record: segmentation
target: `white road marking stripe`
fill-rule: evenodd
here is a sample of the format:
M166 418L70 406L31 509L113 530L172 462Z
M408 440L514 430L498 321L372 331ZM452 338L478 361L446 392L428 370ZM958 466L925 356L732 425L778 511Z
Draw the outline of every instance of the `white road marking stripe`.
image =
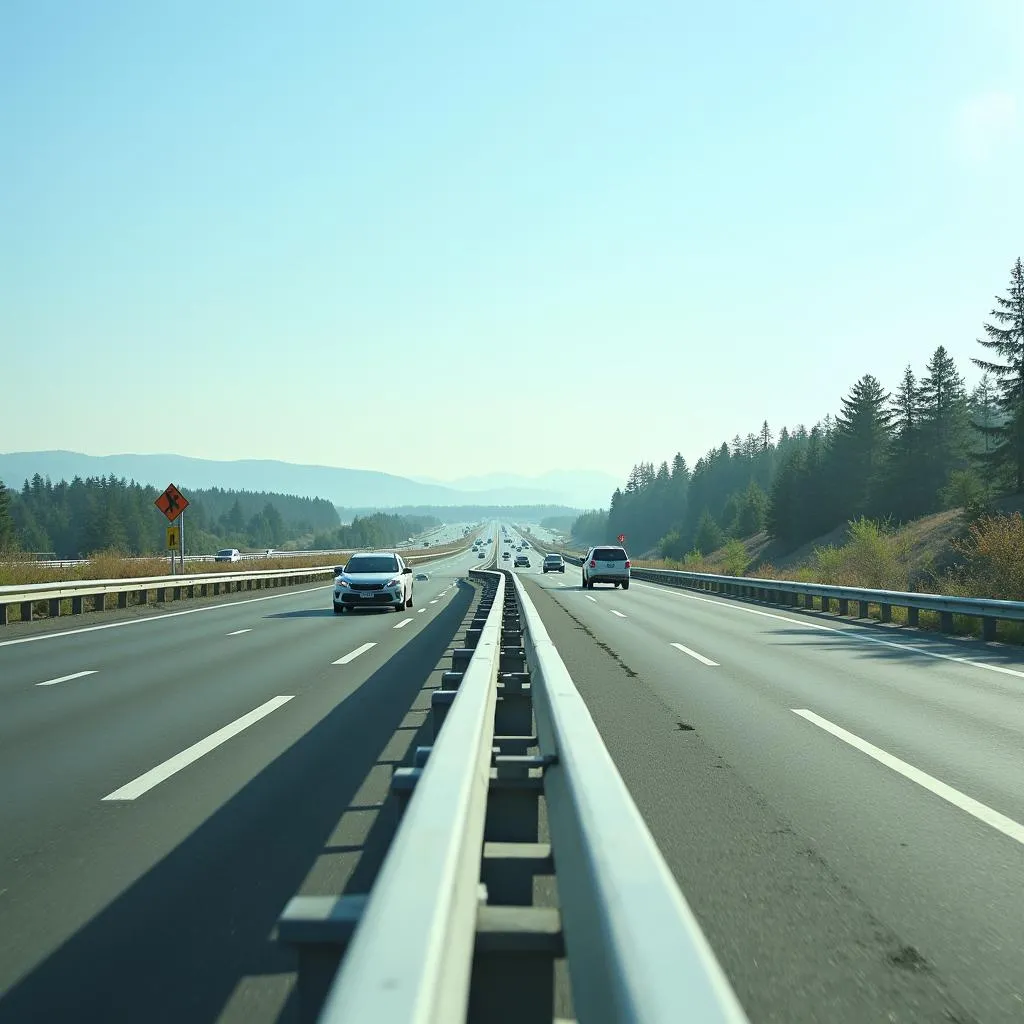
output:
M226 636L230 637L240 635L251 631L251 628L247 628L229 632Z
M841 629L803 618L797 618L747 607L738 604L692 595L667 586L640 584L645 589L656 590L663 594L667 592L674 596L706 603L740 612L778 620L784 622L839 635L851 640L880 645L936 659L963 664L967 666L1013 676L1024 679L1024 671L1012 669L1001 666L929 650L925 648L884 639L848 629Z
M99 670L85 670L79 672L55 678L45 681L34 684L40 686L50 686L95 674Z
M292 699L293 695L275 697L226 726L222 728L104 797L103 801L125 801L134 800L266 716Z
M376 646L376 642L367 642L332 663L336 665L343 665L348 664L364 653Z
M708 666L715 667L720 667L718 663L679 643L671 643L672 646L681 652Z
M143 618L118 621L51 633L0 641L2 647L70 636L96 631L143 624L191 614L229 609L242 605L318 592L325 589L333 589L333 584L304 590L227 602L222 604L212 605L149 616Z
M612 614L622 618L628 617L624 614L614 609L610 609Z
M410 617L402 620L392 628L396 629L402 628L414 620Z
M427 609L425 608L419 608L417 613L420 614L424 613Z
M1019 843L1024 845L1024 825L1004 815L852 733L806 709L791 709L794 713L917 784Z
M596 603L596 598L592 596L588 595L585 595L586 598Z
M438 603L438 600L440 599L434 599L430 601L429 604L434 604Z

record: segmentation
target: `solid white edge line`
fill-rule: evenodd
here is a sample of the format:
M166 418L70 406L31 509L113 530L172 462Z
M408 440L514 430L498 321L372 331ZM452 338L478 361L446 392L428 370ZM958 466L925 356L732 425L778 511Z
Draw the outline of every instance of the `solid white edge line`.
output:
M332 663L335 665L343 665L348 664L364 653L376 646L376 642L367 642Z
M149 623L192 614L230 609L246 604L302 595L333 588L333 584L311 588L304 590L252 598L149 616L140 618L100 624L51 633L0 641L0 647L10 646L44 640L59 638L97 631Z
M685 646L679 643L673 642L670 645L681 652L691 657L705 665L712 667L720 667L719 663L712 660Z
M652 584L636 583L642 588L670 594L682 598L706 603L744 613L760 616L835 634L857 642L871 643L939 660L943 660L1024 679L1024 671L1013 669L929 650L906 643L900 643L848 629L838 628L808 619L791 617L714 599L706 598L683 592L676 588Z
M865 740L807 709L791 709L794 713L922 787L1024 846L1024 825L1019 823Z
M220 729L146 772L103 798L104 801L129 801L134 800L266 716L292 699L294 695L275 697L226 726Z
M614 609L610 609L611 613L616 616L622 618L628 618L625 614L618 611Z
M85 670L82 671L44 681L34 684L37 686L49 686L96 674L98 670Z
M241 629L225 634L228 637L236 636L252 631L252 627L248 628Z
M409 617L402 620L398 623L393 626L392 629L397 629L402 628L412 622L413 618Z
M590 595L584 595L586 598L596 603L597 599L594 597Z

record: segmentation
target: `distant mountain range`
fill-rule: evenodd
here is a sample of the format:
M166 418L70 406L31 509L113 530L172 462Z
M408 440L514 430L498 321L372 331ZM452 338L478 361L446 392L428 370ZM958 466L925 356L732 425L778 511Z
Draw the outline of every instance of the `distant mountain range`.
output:
M606 507L617 480L600 472L550 472L534 478L500 473L445 482L423 479L411 479L381 472L263 460L217 461L170 454L121 454L97 457L69 451L0 453L0 480L14 490L37 473L53 480L115 475L162 488L172 481L187 492L190 487L276 492L324 498L344 507L383 508L418 505L447 506L470 505L560 505L572 508Z

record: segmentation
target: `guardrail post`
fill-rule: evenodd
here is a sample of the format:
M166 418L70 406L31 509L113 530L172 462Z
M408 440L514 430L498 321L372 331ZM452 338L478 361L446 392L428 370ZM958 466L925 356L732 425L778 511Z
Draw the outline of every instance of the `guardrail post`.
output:
M880 608L881 612L881 621L884 623L889 623L892 619L892 604L881 604Z
M987 616L982 618L982 637L984 641L995 641L997 638L997 629L998 619ZM0 606L0 615L2 615L2 606Z
M865 619L870 617L869 614L869 602L865 600L860 600L858 603L859 618Z
M167 596L167 587L158 587L156 591L157 599L157 603L165 603Z
M915 607L909 607L907 610L907 618L908 626L915 627L919 627L919 609Z
M814 600L813 595L809 594L804 594L804 608L807 610L814 610Z
M838 598L839 611L839 615L844 616L849 615L849 600L846 598Z
M953 613L944 611L940 613L940 630L944 633L950 634L954 632L954 624Z
M8 605L5 603L0 603L0 625L5 626L9 624L8 615Z

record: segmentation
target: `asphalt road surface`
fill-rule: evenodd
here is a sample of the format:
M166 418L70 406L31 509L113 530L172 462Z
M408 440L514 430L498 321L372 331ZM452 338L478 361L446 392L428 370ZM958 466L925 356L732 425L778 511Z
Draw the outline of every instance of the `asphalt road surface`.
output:
M629 590L581 590L579 569L543 575L539 551L525 549L532 565L518 570L622 774L752 1022L1024 1022L1024 658L1011 649L678 591L634 580ZM93 629L77 618L57 636L37 625L0 636L0 994L0 1021L276 1021L295 1016L294 961L271 939L275 920L291 895L367 891L396 827L389 775L424 739L429 697L473 599L465 572L484 563L469 552L428 569L410 611L334 617L328 587L202 604L192 614L102 617L112 628Z

